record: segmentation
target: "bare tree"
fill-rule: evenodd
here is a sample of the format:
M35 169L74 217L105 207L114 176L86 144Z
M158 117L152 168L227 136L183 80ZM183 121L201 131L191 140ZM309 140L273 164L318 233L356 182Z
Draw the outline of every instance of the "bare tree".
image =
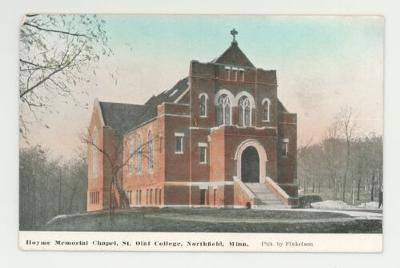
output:
M322 151L322 160L324 163L324 167L326 171L328 179L328 187L330 190L332 186L333 198L336 199L340 188L339 181L342 163L342 159L341 154L342 143L339 137L339 131L337 122L334 122L328 129L326 133L324 138L321 143Z
M122 174L123 168L130 164L132 159L139 155L143 159L150 159L153 161L154 151L149 158L150 150L154 150L154 145L157 139L157 135L153 135L151 140L147 140L146 142L142 142L132 151L124 150L128 144L124 144L124 140L122 136L110 129L112 131L113 135L107 142L102 145L97 144L89 128L85 134L81 134L81 141L90 148L94 148L97 152L101 153L104 157L111 170L109 181L109 202L108 206L111 214L116 204L120 208L128 208L130 204L130 201L122 185ZM116 191L119 202L114 202L113 194ZM136 133L131 136L136 139L139 137ZM153 146L150 148L151 143Z
M346 197L346 189L351 157L351 144L354 138L354 133L356 126L354 115L354 113L351 107L345 106L347 107L343 107L336 117L336 122L338 126L340 136L345 139L346 144L345 163L345 167L343 176L342 189L342 200L345 201Z
M38 145L20 149L19 185L20 191L20 198L19 202L20 208L19 213L21 230L37 230L41 228L51 219L55 216L61 214L68 214L86 211L86 188L87 170L85 160L78 158L74 158L66 162L61 159L51 159L49 150ZM61 180L61 192L60 189L60 169L63 169Z
M21 103L20 122L20 132L25 139L29 129L29 124L33 121L40 121L39 112L53 112L51 104L56 95L63 97L66 102L72 101L77 104L77 100L71 87L83 82L90 82L88 71L95 73L96 63L101 56L110 55L113 51L107 47L108 40L105 29L105 21L94 15L51 15L29 14L24 17L20 30L20 58L19 94Z

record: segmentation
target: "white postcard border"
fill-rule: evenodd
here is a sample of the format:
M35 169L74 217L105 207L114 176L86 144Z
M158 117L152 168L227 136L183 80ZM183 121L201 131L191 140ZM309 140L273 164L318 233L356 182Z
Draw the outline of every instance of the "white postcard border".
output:
M82 251L157 251L200 252L342 252L365 253L380 253L383 249L383 234L348 234L272 233L177 233L155 232L75 232L19 231L19 245L22 250Z

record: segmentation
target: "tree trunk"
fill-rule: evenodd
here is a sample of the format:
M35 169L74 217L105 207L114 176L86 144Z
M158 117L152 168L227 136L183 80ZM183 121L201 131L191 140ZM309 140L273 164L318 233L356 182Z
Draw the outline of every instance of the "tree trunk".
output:
M333 187L334 187L333 192L333 196L334 198L332 199L336 200L337 199L337 195L338 189L338 187L339 189L338 184L335 176L333 179Z
M350 155L350 141L348 137L347 139L347 143L346 150L347 148L346 159L346 163L345 172L343 178L343 183L342 196L342 200L345 201L346 187L348 171L349 167Z
M122 208L128 208L130 207L130 203L125 191L124 190L121 184L119 179L118 179L115 174L114 179L115 177L115 184L118 192L119 198L119 207Z
M375 186L374 188L375 180L375 171L372 172L371 185L371 193L370 200L373 201L374 201L374 194L375 188L374 190Z

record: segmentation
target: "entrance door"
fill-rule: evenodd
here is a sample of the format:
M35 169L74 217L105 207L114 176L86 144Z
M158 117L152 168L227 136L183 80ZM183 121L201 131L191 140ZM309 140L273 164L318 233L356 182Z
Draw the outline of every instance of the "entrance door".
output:
M258 183L259 181L259 171L260 173L259 166L259 156L257 150L252 146L250 146L244 150L241 157L241 177L243 182Z

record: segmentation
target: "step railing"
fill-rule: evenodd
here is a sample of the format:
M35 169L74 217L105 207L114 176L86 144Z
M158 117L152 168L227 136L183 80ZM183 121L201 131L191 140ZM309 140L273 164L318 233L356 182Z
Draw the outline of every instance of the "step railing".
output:
M235 176L233 177L234 183L238 183L237 184L240 188L248 197L252 204L254 205L255 199L256 201L256 196L254 194L241 180L236 177L238 176Z
M289 202L290 197L278 184L269 177L265 177L265 181L264 182L270 190L278 196L286 205L290 205L290 200Z

